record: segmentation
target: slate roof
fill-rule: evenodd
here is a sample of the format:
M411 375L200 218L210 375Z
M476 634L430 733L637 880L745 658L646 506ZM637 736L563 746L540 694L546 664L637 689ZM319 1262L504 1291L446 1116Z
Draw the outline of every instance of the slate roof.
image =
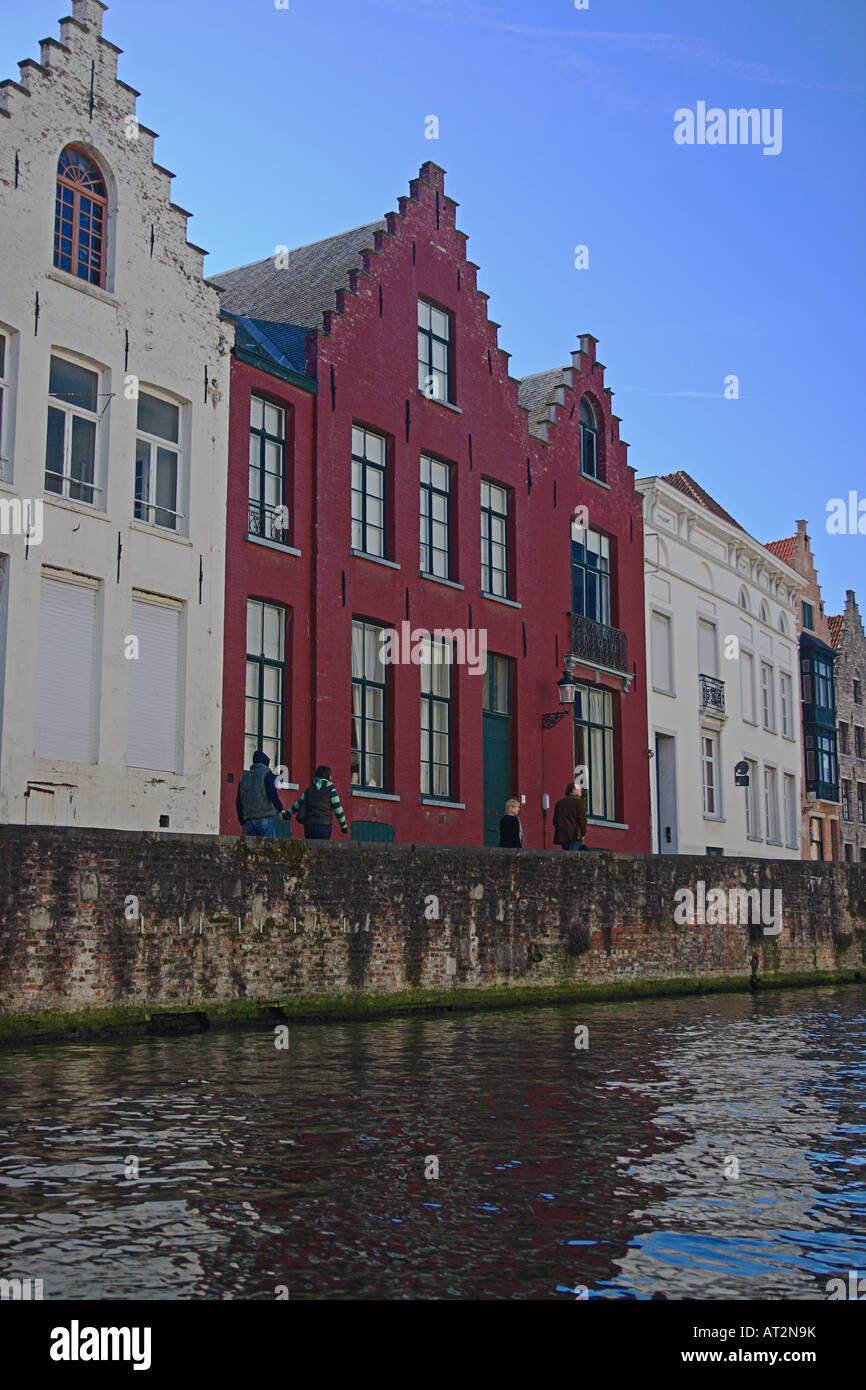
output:
M687 473L683 471L677 471L667 475L662 475L662 480L700 504L713 514L747 534L744 528L726 511Z
M778 540L765 543L765 548L769 550L786 564L793 566L793 560L796 550L797 536L785 538Z
M361 251L374 249L376 232L386 230L386 221L380 220L289 251L287 265L279 270L275 265L276 253L263 260L212 276L211 280L222 288L221 307L230 313L274 325L291 325L308 330L321 329L323 312L335 309L336 290L347 288L350 269L361 269Z
M555 401L556 388L570 383L568 379L569 368L559 367L526 376L518 380L518 403L529 412L529 430L534 436L538 434L537 425L547 421L547 406Z
M264 355L279 365L301 374L306 374L306 363L305 344L308 331L305 327L250 318L242 315L228 314L236 324L235 341L236 347Z

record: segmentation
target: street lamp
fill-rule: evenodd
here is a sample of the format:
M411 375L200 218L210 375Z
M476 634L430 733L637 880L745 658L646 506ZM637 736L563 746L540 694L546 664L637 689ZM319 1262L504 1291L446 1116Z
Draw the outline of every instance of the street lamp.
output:
M551 729L573 710L576 688L575 682L572 674L573 668L573 660L566 656L564 673L557 683L560 707L558 711L543 715L541 720L543 729Z

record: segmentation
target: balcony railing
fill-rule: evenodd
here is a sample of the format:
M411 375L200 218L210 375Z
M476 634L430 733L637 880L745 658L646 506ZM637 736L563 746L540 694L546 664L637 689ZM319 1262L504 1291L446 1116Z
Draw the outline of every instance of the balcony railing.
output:
M628 673L628 658L627 635L624 631L596 622L582 615L571 613L571 654L579 661L608 668L616 672Z
M285 542L286 536L286 528L284 524L285 508L276 508L249 501L248 534L279 542Z
M709 713L724 717L725 713L725 704L724 681L700 673L699 677L700 685L701 709Z

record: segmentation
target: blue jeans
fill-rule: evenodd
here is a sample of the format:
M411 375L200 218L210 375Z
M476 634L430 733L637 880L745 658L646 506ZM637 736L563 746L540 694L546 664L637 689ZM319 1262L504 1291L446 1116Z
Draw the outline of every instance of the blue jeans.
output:
M276 837L275 825L273 817L266 817L246 821L244 827L244 834L248 836Z
M309 825L305 823L304 828L305 839L325 839L330 840L332 835L332 824L319 824L313 823Z
M585 849L585 844L583 840L577 841L562 845L562 849L565 851L579 851Z

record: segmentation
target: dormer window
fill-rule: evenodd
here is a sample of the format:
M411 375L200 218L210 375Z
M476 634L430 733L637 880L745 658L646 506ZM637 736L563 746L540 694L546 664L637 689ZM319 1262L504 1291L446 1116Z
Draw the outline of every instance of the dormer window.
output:
M589 401L585 397L581 399L579 412L580 432L580 464L582 473L597 480L599 476L598 441L598 428L595 412Z
M96 286L105 286L105 237L107 210L107 193L105 180L97 164L79 147L71 145L63 149L58 162L55 213L54 266Z

